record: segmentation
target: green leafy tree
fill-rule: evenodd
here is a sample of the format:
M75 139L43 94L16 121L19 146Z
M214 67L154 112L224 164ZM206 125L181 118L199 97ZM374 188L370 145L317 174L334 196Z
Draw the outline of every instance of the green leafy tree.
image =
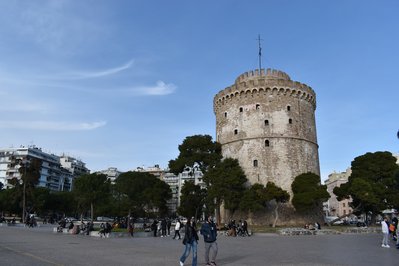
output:
M142 216L147 212L151 212L155 209L158 209L158 214L163 215L167 214L167 200L171 198L171 192L170 188L167 184L150 173L142 172L126 172L119 175L115 182L115 189L118 194L119 192L120 204L120 209L129 213L133 212L136 215Z
M177 210L179 214L185 217L195 217L198 219L203 206L205 202L206 194L206 190L201 188L199 185L195 185L193 181L188 181L184 183L184 184L181 190L180 205Z
M351 168L352 172L347 183L343 184L339 187L335 187L333 191L339 201L343 199L352 199L351 205L354 213L366 213L370 212L374 213L378 213L387 208L391 208L398 206L399 182L399 178L398 171L399 167L396 163L396 158L389 152L377 152L373 153L367 153L354 159L351 164Z
M240 210L246 210L252 212L256 212L264 210L269 202L274 202L275 207L274 210L275 218L273 224L274 228L276 224L278 219L278 208L280 204L288 201L290 197L289 193L277 186L272 182L268 182L266 186L258 183L253 184L252 186L245 191L240 203Z
M218 222L220 225L220 207L223 201L225 208L233 212L239 208L240 201L244 194L245 190L245 183L248 181L244 172L240 166L238 160L230 158L226 158L216 165L215 167L211 168L204 174L203 179L207 186L208 201L212 201L215 203Z
M20 166L18 170L21 176L22 186L17 186L16 185L17 189L22 189L22 198L25 195L26 210L25 211L29 213L34 207L34 193L35 187L38 183L41 175L41 171L42 161L37 158L31 158L25 162L20 161ZM22 199L22 205L24 204Z
M279 204L287 202L290 198L290 196L288 192L277 186L272 182L268 182L265 189L265 193L268 201L275 201L275 210L274 208L275 218L273 223L273 227L275 227L279 217L278 210Z
M209 168L214 166L220 161L222 157L221 152L221 144L212 141L212 137L208 135L194 135L186 138L183 142L178 148L180 153L178 157L174 160L169 160L169 167L170 171L177 175L183 171L187 166L192 167L197 164L202 172L205 173Z
M38 184L41 174L42 161L40 159L36 158L30 158L29 160L25 162L21 162L20 166L18 170L21 176L22 182L22 183L26 182L26 187L27 189L31 189L35 187Z
M75 179L73 191L76 199L82 211L90 208L91 218L94 221L94 204L101 204L104 200L109 198L110 188L110 181L108 180L106 175L97 173L83 175Z
M8 212L10 214L16 214L21 212L22 210L22 204L21 206L22 199L22 195L21 190L16 187L13 187L13 188L1 190L0 193L0 211L4 212ZM15 181L19 184L17 180Z
M392 193L391 200L393 205L395 209L399 209L399 171L397 171L394 177L394 181L393 190L397 192L398 193Z
M45 203L45 209L46 209L49 216L55 216L61 214L65 216L74 216L74 215L78 210L78 203L76 198L75 197L76 193L72 192L64 191L53 191L48 195L48 199Z
M292 184L292 188L293 196L292 203L296 210L301 213L306 213L322 211L322 203L328 200L330 196L327 190L326 185L321 185L319 176L313 173L308 172L304 174L297 176Z
M245 190L239 206L240 210L253 212L257 212L265 209L268 200L266 192L266 189L264 185L257 183L256 183L252 185L252 186Z
M43 216L41 215L46 214L48 207L46 206L48 201L50 200L50 191L48 188L40 187L36 187L33 192L33 201L32 199L33 205L33 209L39 216Z

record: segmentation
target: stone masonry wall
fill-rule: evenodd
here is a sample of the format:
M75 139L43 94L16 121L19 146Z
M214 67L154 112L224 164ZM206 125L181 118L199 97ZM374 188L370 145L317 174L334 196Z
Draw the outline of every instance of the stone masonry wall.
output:
M266 185L269 180L291 193L291 183L296 176L310 171L320 176L317 138L316 134L315 115L316 102L314 90L302 83L292 81L286 73L275 70L266 70L245 72L239 76L233 85L219 92L214 98L214 110L216 117L216 126L217 140L222 146L222 153L224 157L229 157L238 159L251 184L258 183Z

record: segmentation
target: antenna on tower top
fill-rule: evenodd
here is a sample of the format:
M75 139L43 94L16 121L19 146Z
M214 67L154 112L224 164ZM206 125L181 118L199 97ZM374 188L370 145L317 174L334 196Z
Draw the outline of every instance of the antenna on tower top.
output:
M264 40L260 38L260 34L258 34L258 38L257 41L258 39L259 54L258 53L259 59L259 71L261 71L261 59L262 51L261 44L261 40Z

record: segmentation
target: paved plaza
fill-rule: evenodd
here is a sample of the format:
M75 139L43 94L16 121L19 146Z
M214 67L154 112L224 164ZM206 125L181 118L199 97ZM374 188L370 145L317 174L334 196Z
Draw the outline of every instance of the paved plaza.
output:
M160 238L149 237L121 238L103 238L57 233L53 233L53 226L42 226L35 228L14 227L3 225L0 229L0 265L28 265L32 266L53 265L122 265L137 266L154 265L177 266L184 247L181 242L170 237ZM378 265L399 265L399 250L392 245L390 249L381 247L381 234L351 234L304 236L282 236L271 234L258 234L251 237L235 237L219 236L218 241L219 246L218 265L244 266L249 265L349 265L353 266ZM203 240L201 238L198 248L198 265L205 265ZM191 265L191 257L186 261L185 265Z

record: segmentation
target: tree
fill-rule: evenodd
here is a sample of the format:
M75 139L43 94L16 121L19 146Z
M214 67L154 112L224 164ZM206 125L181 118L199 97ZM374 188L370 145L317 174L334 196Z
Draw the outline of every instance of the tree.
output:
M16 186L22 189L22 203L23 213L22 217L24 223L25 221L26 213L30 213L30 211L33 207L33 200L35 187L38 183L41 175L41 171L42 161L37 158L30 158L29 160L24 162L22 160L18 170L21 176L22 186Z
M76 212L77 212L77 206L79 205L77 200L75 196L76 194L75 192L59 191L52 191L48 196L48 200L45 205L45 207L47 211L50 216L54 216L61 213L65 216L66 215L72 214Z
M322 211L322 203L328 200L330 196L327 190L326 185L321 185L319 176L313 173L308 172L297 176L292 184L292 188L293 196L292 203L296 210L301 213L307 213L315 211Z
M222 158L221 151L221 144L212 141L212 137L208 135L194 135L186 138L183 142L178 148L180 153L178 157L174 160L169 160L169 167L170 171L177 175L183 171L187 166L192 167L196 164L199 165L200 170L204 173L211 167L215 166Z
M245 190L239 206L240 210L254 212L260 211L265 209L268 199L266 193L266 189L263 184L256 183L252 185L252 186Z
M22 199L22 195L21 191L23 190L16 188L18 187L13 187L13 188L1 190L0 193L0 209L2 212L4 211L15 214L21 212L22 208L21 203Z
M32 210L33 210L40 215L44 214L47 210L47 203L50 199L50 191L48 188L42 187L36 187L33 192L33 196L32 203L33 201L33 206Z
M192 217L199 218L200 212L205 202L206 194L206 190L201 188L199 185L195 185L193 181L188 181L184 183L184 184L181 190L180 205L177 210L179 214L185 217Z
M266 196L269 202L270 201L275 201L275 210L274 208L275 218L273 223L273 227L275 227L279 216L278 213L278 208L280 204L288 201L290 197L289 193L281 188L277 186L272 182L268 182L265 189L266 191Z
M130 213L132 211L137 215L142 215L146 212L153 211L154 208L158 209L159 214L163 215L167 213L167 200L171 198L171 191L169 186L165 182L160 180L152 174L144 172L126 172L119 175L115 182L115 190L120 193L121 203L121 208Z
M397 174L399 167L396 163L396 158L389 152L383 152L379 151L374 153L367 153L354 159L351 164L351 168L352 172L348 179L347 183L343 184L339 187L335 187L333 191L339 201L343 199L352 199L351 206L354 213L366 213L370 212L374 213L378 213L387 208L391 208L398 206L397 197L399 190L399 176Z
M392 193L391 200L393 205L395 209L399 209L399 171L397 171L394 177L394 183L393 187L392 187L394 191L397 191L397 193Z
M248 181L246 177L244 172L240 166L238 160L230 158L226 158L216 165L215 167L211 168L204 174L203 179L207 186L208 198L209 201L214 201L216 209L216 213L218 220L219 225L220 223L220 207L223 201L225 208L233 212L239 207L240 201L244 193L245 189L245 183Z
M94 205L101 203L105 199L107 199L110 192L110 182L105 174L94 173L90 174L86 174L79 177L75 179L74 185L73 192L78 202L82 209L80 210L84 210L90 207L91 219L94 220Z
M289 200L290 196L288 192L275 185L273 182L268 182L266 186L258 183L253 184L250 188L245 191L240 203L240 209L249 211L254 212L264 210L269 202L274 202L275 206L274 210L275 218L273 223L273 227L275 227L278 219L278 208L280 204L285 202Z

